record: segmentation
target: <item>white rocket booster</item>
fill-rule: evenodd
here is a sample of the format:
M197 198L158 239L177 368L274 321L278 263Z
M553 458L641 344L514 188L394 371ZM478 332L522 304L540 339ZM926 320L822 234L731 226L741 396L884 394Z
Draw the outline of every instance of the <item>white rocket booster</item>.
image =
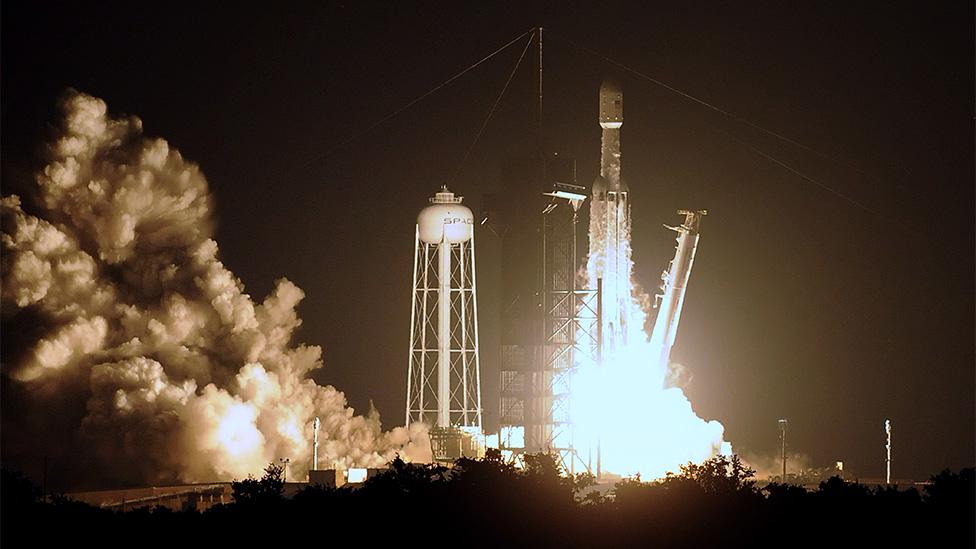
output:
M592 200L590 206L590 259L588 263L588 273L590 285L595 287L598 279L602 279L602 315L604 350L610 352L627 341L629 332L640 330L642 326L627 326L627 319L634 318L630 313L635 303L631 295L630 279L632 268L630 241L631 220L630 216L629 191L621 176L620 128L623 122L622 92L618 84L606 79L600 87L599 107L599 122L602 129L601 170L592 187Z
M659 353L658 364L667 367L671 350L674 343L684 299L699 239L699 229L702 217L707 214L707 210L678 210L677 214L686 216L684 222L676 227L664 226L678 233L675 255L668 270L662 273L662 293L655 296L659 300L659 309L651 337L652 349Z

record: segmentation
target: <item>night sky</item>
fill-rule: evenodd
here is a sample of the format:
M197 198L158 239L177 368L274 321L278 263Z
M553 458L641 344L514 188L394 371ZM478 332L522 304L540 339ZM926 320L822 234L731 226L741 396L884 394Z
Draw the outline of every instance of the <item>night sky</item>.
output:
M662 228L679 208L708 208L674 354L695 376L685 391L700 416L721 421L734 448L747 455L774 455L778 450L777 418L790 419L790 447L821 467L839 460L862 478L884 476L884 418L893 421L893 477L922 479L940 470L974 465L974 273L973 6L967 2L893 4L888 2L822 3L599 3L547 7L494 3L465 7L427 3L324 2L243 9L227 3L137 5L4 1L2 16L2 194L26 193L46 138L57 119L57 99L69 87L103 98L113 113L141 116L147 135L161 137L202 168L215 195L221 258L259 300L284 276L305 290L300 339L323 346L326 366L314 378L341 388L358 411L372 400L388 427L403 422L415 215L445 181L478 211L483 195L497 191L503 160L532 154L536 142L534 45L470 157L459 165L520 53L524 40L424 100L363 134L373 124L535 25L545 26L545 151L577 158L580 182L590 183L599 169L598 87L605 76L616 76L624 88L623 175L632 191L636 277L651 289L673 253L673 233ZM497 294L491 234L478 232L486 428L497 425ZM579 49L581 45L732 113L738 120L702 106ZM774 138L741 120L788 137L816 152ZM803 178L763 156L771 156L802 174Z

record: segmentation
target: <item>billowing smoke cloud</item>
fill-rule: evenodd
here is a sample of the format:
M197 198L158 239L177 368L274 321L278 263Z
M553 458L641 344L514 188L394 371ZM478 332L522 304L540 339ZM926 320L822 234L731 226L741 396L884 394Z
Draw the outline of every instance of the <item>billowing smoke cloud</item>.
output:
M287 279L278 280L272 294L259 304L244 292L244 284L219 261L208 188L202 172L161 139L144 138L139 118L110 118L104 101L72 91L62 103L65 116L62 131L50 148L48 164L37 174L36 216L28 213L18 195L2 198L2 301L5 319L30 318L34 325L14 360L5 360L4 373L40 411L78 419L71 435L95 470L110 471L129 482L204 481L244 477L282 456L291 458L290 478L301 478L311 461L311 428L315 416L321 417L319 461L327 466L378 466L398 454L414 460L430 459L429 439L421 426L382 432L377 414L355 415L340 391L311 381L309 373L322 366L320 347L291 344L293 332L302 323L294 310L305 294Z

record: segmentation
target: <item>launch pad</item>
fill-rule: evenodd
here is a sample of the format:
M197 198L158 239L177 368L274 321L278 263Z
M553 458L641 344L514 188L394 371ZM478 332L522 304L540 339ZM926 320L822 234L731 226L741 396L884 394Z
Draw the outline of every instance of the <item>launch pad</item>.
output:
M722 444L722 425L697 418L680 389L667 393L666 376L705 210L678 210L685 218L680 225L668 228L678 233L676 251L653 302L657 318L648 334L649 299L633 281L631 192L622 175L620 134L623 123L623 93L619 84L609 78L600 85L598 122L601 129L600 172L589 188L578 183L574 160L553 155L538 154L503 167L502 193L487 198L480 224L475 225L472 212L445 186L418 216L412 305L410 364L408 371L406 423L420 422L429 425L433 458L441 462L480 455L485 446L496 446L505 458L521 464L524 454L554 453L567 473L588 472L599 478L607 471L624 475L635 468L621 466L621 455L648 453L646 447L636 451L632 440L657 437L659 446L686 447L671 454L669 467L714 455ZM474 232L485 223L501 244L501 302L499 432L485 437L482 424ZM660 408L647 418L637 409L647 399ZM579 220L588 213L587 239L579 239ZM606 468L605 456L615 455L614 469ZM541 119L541 28L539 110Z
M594 411L585 408L592 403L580 398L579 373L586 370L589 380L598 377L606 356L615 361L639 347L638 358L648 370L667 368L697 244L699 226L705 211L679 211L686 219L678 227L667 227L678 233L676 254L662 277L662 285L654 303L658 310L656 326L649 338L645 331L645 314L632 279L630 190L621 177L620 129L623 124L623 93L618 85L608 80L600 88L601 171L590 188L578 185L574 161L551 156L535 174L531 168L521 173L522 187L504 193L518 193L541 179L541 200L535 210L537 249L542 258L533 284L506 285L500 380L500 426L498 445L504 456L519 463L523 454L543 452L557 454L564 469L571 474L586 471L600 478L604 475L600 434L592 432L582 436L578 429L581 419ZM502 212L494 231L502 235L502 248L524 245L518 237L532 231L514 229L519 211ZM581 208L588 199L589 221L587 247L579 249L579 221ZM524 261L524 257L503 252L503 270L509 270L507 261ZM636 429L631 436L643 436Z

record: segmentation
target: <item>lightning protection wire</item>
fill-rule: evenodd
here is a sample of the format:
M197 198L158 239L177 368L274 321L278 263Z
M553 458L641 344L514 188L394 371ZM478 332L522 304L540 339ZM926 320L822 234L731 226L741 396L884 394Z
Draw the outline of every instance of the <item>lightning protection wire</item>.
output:
M450 181L454 181L470 155L479 141L497 108L500 102L505 95L529 48L535 35L534 31L528 38L523 49L499 94L491 107L473 140L462 157L452 175Z
M572 46L645 80L736 121L755 129L763 133L807 151L836 164L848 167L864 175L868 175L854 165L834 158L813 148L737 115L679 89L649 75L579 44L564 36L559 36ZM865 211L890 221L886 216L849 196L821 182L754 146L733 137L725 132L720 132L730 139L747 148L754 153L801 178Z
M790 144L829 161L835 164L849 168L863 175L869 176L871 175L850 162L838 159L775 131L769 129L679 89L641 71L633 68L580 44L564 36L559 36L571 46L618 67L640 78L650 82L689 100L772 137Z
M400 114L434 93L438 91L500 53L508 48L533 31L530 29L519 35L483 58L447 79L416 98L397 109L379 119L368 127L343 141L331 147L324 152L322 156L327 156L335 150L344 146L370 132L384 123Z

